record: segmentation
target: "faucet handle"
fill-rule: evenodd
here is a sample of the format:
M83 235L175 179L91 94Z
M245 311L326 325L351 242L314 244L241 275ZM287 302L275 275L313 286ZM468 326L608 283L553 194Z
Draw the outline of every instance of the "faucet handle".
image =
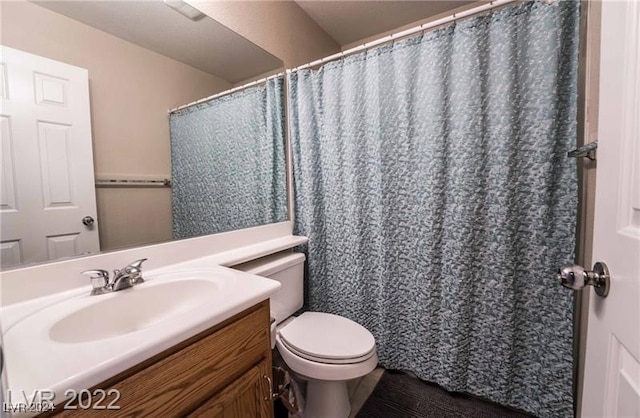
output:
M144 282L144 280L142 277L142 263L148 259L146 258L140 259L131 263L123 269L127 274L129 274L132 285L138 284Z
M87 270L82 272L81 274L89 275L91 278L91 282L93 290L100 289L106 287L109 281L109 272L105 270L99 269L95 269L91 270Z
M123 270L129 272L135 269L135 271L140 272L142 268L142 264L147 260L147 258L143 258L135 261L126 266Z

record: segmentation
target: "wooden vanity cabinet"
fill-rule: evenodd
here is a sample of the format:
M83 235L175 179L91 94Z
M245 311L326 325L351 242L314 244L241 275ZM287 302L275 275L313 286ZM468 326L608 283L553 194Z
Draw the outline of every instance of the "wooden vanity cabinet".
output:
M265 398L266 395L264 387L264 375L270 376L270 367L267 363L263 361L246 372L239 378L188 416L190 418L227 417L272 417L272 404L266 399L261 403L260 397Z
M271 354L268 299L228 320L94 387L89 391L117 389L122 397L115 403L121 409L111 410L90 408L82 409L75 403L78 409L62 409L64 405L57 405L54 415L65 417L85 416L134 417L150 416L155 417L273 417L273 408L267 376L271 379ZM111 395L100 406L104 406L114 399Z

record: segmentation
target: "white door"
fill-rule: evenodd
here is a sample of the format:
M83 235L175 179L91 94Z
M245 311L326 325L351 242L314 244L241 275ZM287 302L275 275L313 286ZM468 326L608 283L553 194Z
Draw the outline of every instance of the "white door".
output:
M611 276L611 288L606 299L592 294L590 300L582 407L582 417L640 417L640 1L603 1L602 6L602 31L600 71L599 138L595 215L593 259L608 264Z
M2 267L48 260L99 251L99 244L97 224L86 226L81 221L86 215L96 219L96 211L87 70L0 45L0 96L2 100L0 111L1 164L0 177L0 220L1 224L0 247Z

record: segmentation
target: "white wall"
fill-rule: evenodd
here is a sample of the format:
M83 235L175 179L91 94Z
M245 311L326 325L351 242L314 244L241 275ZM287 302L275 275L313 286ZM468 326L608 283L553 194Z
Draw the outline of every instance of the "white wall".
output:
M290 68L340 51L340 46L314 21L293 1L209 1L187 0L187 2L268 52L284 61L285 67Z

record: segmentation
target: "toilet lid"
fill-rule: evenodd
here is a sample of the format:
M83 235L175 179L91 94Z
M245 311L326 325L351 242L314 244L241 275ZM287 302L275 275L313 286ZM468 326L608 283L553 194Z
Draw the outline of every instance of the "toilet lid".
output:
M305 312L279 331L280 337L289 347L298 352L311 358L340 360L357 359L370 356L375 348L375 341L373 336L367 329L353 321L337 315L315 312Z

